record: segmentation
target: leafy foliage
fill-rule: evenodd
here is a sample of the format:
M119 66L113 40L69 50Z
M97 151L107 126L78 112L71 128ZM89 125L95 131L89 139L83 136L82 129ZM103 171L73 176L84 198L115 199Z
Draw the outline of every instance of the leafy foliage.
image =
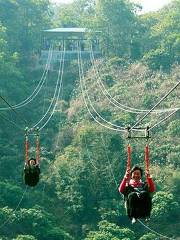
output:
M108 221L102 221L98 223L99 229L99 231L90 232L86 238L84 239L87 240L99 240L97 239L106 240L113 240L124 239L122 240L133 239L131 240L135 239L135 235L134 232L129 229L125 228L121 228L115 224L107 222Z
M172 4L168 7L161 11L161 15L160 13L156 15L157 21L154 21L155 24L151 26L151 30L149 33L151 40L155 42L155 44L152 49L146 53L145 54L143 58L145 62L147 62L148 66L155 70L160 69L164 70L166 71L170 69L173 63L179 63L180 40L179 31L179 26L178 22L179 16L179 10L180 8L179 1L173 1Z
M172 219L178 216L176 215L179 210L179 206L178 202L176 202L172 193L164 192L158 191L153 198L154 208L153 206L153 211L152 213L154 217L156 217L157 220L162 222L163 220L163 219L172 217Z
M35 189L29 188L25 191L22 181L22 176L24 161L24 137L22 133L26 119L30 127L40 119L48 108L52 98L57 77L56 66L53 71L48 71L48 79L43 90L31 104L17 110L18 116L12 111L1 112L0 133L1 160L0 173L0 239L5 240L20 240L27 239L31 240L86 239L111 240L156 239L155 233L148 233L142 228L131 226L125 212L123 199L119 196L118 189L119 181L123 178L126 165L126 151L125 146L127 142L125 136L118 133L97 125L89 114L83 100L78 76L77 61L65 64L65 69L62 99L57 102L57 107L52 119L42 133L41 138L41 181ZM48 0L9 0L5 1L0 0L0 74L1 94L12 104L16 104L27 98L35 89L42 75L42 70L33 68L33 55L38 56L40 49L41 31L50 27L50 22L56 27L86 27L102 33L98 35L104 58L95 62L92 68L87 62L83 64L85 76L83 83L92 105L98 111L93 115L98 121L98 114L108 122L124 127L134 124L143 114L123 111L112 103L107 95L111 97L111 101L133 108L144 110L153 107L161 97L179 81L179 1L174 1L166 7L158 12L142 15L136 14L140 7L125 0L102 1L86 0L76 0L71 4L61 4L54 10ZM180 217L179 192L180 183L179 168L179 113L177 112L172 118L152 130L150 170L156 183L157 192L153 195L153 204L151 228L174 238L178 237ZM133 141L132 164L138 163L144 167L144 143L140 141ZM158 108L174 108L179 106L178 88ZM164 113L154 113L142 122L142 126L148 125L152 126L168 115ZM34 141L29 155L35 155ZM52 9L56 14L52 21ZM1 101L1 107L7 107L5 103ZM17 124L20 129L18 133Z

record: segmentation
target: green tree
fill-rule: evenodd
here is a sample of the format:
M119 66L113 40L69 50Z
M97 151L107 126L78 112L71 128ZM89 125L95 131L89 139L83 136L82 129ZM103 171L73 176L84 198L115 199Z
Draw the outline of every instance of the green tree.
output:
M141 239L138 240L153 240L157 239L155 234L151 233L147 233L149 234L146 234L139 238Z
M55 26L60 27L87 27L91 24L90 23L94 16L95 12L95 1L93 0L76 0L72 2L74 3L68 4L61 4L56 11L56 15Z
M121 56L129 57L131 54L132 40L135 36L138 29L137 26L137 19L135 15L136 7L137 6L123 0L116 0L110 1L106 0L104 1L98 0L96 6L96 16L95 21L96 27L102 31L101 38L102 36L102 45L105 51L105 48L107 52L111 56L116 56L123 57Z
M85 239L86 240L100 240L98 239L105 240L126 240L131 239L131 240L135 239L135 235L134 232L127 228L121 228L118 226L116 224L105 221L102 221L98 223L99 229L98 231L90 231Z
M78 128L71 145L65 148L63 153L55 160L55 170L56 188L57 194L66 211L68 211L71 219L77 224L91 224L97 221L101 214L107 218L110 218L116 220L118 215L117 210L118 201L117 190L115 183L116 179L119 174L118 168L115 166L119 165L119 152L123 147L122 140L119 136L107 133L102 131L96 126L90 124L87 126L82 125ZM103 211L109 211L109 214L104 215ZM71 168L68 167L70 163ZM104 149L106 145L107 149ZM113 152L113 154L109 154Z
M167 130L167 134L173 137L175 137L179 138L180 136L180 120L178 119L176 120L171 121L169 125L168 126Z
M12 53L9 52L8 39L7 34L7 30L0 22L0 69L1 81L2 87L4 83L5 85L5 79L8 77L20 77L20 73L16 65L18 62L18 55L16 52Z
M174 0L168 7L163 8L159 13L155 15L156 21L154 21L154 25L150 27L149 36L150 40L151 38L151 42L155 42L154 43L149 51L145 53L143 59L148 65L148 66L154 70L163 69L161 70L167 71L171 69L172 64L177 63L179 63L180 59L179 60L180 50L180 42L179 27L179 23L178 25L180 15L179 14L180 6L179 1Z
M18 0L13 1L9 0L5 1L1 0L0 3L0 16L2 24L6 27L7 31L8 41L8 46L11 52L15 51L18 52L22 55L22 54L29 57L30 52L33 50L39 50L40 44L41 39L40 38L42 29L47 27L50 21L49 20L50 13L49 6L49 0L36 0L38 1L30 0L26 1Z
M159 49L152 50L148 52L148 53L144 55L143 59L151 69L156 70L160 69L162 70L166 70L170 69L170 67L172 63L170 54L168 54L166 50L162 48L157 48Z
M36 205L32 208L27 209L23 208L22 207L19 211L15 211L6 207L6 208L1 209L0 213L0 217L1 219L5 219L5 223L2 227L2 233L6 234L7 236L12 237L16 236L17 234L22 235L17 239L25 239L24 233L26 233L26 235L30 235L28 239L39 239L46 240L53 239L57 240L62 238L66 240L72 240L73 238L67 233L63 230L61 226L56 225L56 220L52 214L50 214L44 210L43 209L43 208ZM9 224L11 224L11 229L9 229Z
M15 238L12 239L14 240L37 240L34 236L30 235L19 235Z
M177 217L179 210L179 205L174 196L172 193L159 191L159 192L156 193L153 198L153 207L152 214L153 218L157 219L157 221L163 221L168 218L169 219L174 219Z

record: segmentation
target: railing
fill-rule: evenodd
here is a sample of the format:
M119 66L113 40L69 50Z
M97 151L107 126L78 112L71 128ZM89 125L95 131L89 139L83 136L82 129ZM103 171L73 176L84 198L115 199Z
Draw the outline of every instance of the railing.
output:
M74 60L78 58L78 51L66 51L65 54L65 59L63 60L68 61ZM53 51L52 54L52 58L51 62L54 63L58 62L59 61L60 61L62 53L64 52L62 51L60 51L56 50L58 51ZM49 51L47 50L42 50L41 52L40 61L43 65L47 60ZM87 51L81 51L81 55L82 59L90 59L90 51L86 50ZM100 51L94 51L93 53L95 58L98 58L102 56L100 55L102 55Z

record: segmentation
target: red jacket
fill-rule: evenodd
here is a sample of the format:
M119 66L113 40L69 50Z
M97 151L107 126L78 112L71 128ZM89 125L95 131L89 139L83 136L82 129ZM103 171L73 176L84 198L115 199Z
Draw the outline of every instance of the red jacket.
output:
M119 188L119 192L122 193L123 193L126 187L126 181L128 184L129 185L133 187L141 187L143 183L141 180L138 182L136 182L132 179L128 180L127 176L126 178L125 176L124 178L120 184ZM147 183L149 187L149 192L151 193L155 192L155 185L151 177L149 177L151 176L147 177Z

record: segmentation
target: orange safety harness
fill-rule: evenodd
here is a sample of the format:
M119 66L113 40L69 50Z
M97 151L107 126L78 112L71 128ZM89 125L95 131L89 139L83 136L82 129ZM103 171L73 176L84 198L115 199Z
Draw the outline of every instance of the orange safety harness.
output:
M130 175L131 163L131 148L130 144L128 144L127 149L127 161L126 172L129 176ZM129 179L126 179L126 187L128 185Z
M146 144L145 151L145 167L146 179L146 181L149 175L149 155L150 149L149 151L149 146L150 145Z
M149 152L150 152L149 148L149 144L147 143L145 147L145 167L146 181L149 175ZM131 153L132 151L131 146L132 145L128 144L127 149L127 159L126 172L129 176L130 175L131 163ZM129 140L131 138L146 138L147 141L150 137L149 132L149 128L148 126L145 130L145 136L136 137L132 137L131 135L130 128L128 128L128 136ZM126 185L128 185L129 179L126 179Z
M26 132L25 137L25 160L26 164L28 164L29 156L28 152L29 146L28 135Z
M40 160L40 143L39 130L38 128L34 129L30 129L26 128L25 131L25 160L26 164L28 164L29 158L29 137L28 137L30 133L34 134L35 131L36 141L36 164L39 164Z
M39 133L39 129L35 130L37 131L36 136L36 163L39 164L40 158L40 142Z

